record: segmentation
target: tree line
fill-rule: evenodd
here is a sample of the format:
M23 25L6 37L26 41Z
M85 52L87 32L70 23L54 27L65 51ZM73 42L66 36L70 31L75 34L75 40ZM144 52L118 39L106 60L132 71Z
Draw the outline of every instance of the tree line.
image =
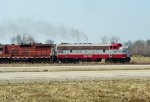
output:
M39 42L32 37L33 36L27 35L15 35L17 36L13 36L11 39L11 44L26 44L33 43L37 43ZM54 41L50 39L48 39L44 42L47 44L54 44Z
M131 54L134 55L139 55L147 57L150 57L150 40L148 39L149 40L144 40L130 41L124 42L124 45L127 46L128 46L128 48Z

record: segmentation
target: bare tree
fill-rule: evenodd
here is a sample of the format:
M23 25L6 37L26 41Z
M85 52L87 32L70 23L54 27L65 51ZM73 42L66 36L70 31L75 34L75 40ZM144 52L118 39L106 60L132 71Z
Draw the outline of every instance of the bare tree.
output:
M26 39L26 43L34 43L38 41L34 41L36 40L31 36L27 36Z
M11 44L16 44L16 37L12 37L11 40Z
M113 36L111 37L110 37L109 41L110 39L110 43L118 43L120 39L118 36Z
M145 43L143 40L138 40L134 42L132 51L134 55L144 55Z
M31 37L28 38L28 43L33 43L38 42L36 41Z
M14 44L19 44L24 43L22 44L35 43L36 42L32 36L26 35L18 35L11 38L11 43Z
M146 50L146 56L150 56L150 40L147 40L146 43L146 48L143 50Z
M27 35L23 35L21 41L21 43L25 44L29 43L28 40L28 36Z
M146 40L147 45L150 45L150 40L148 40L150 39Z
M128 40L128 41L124 43L124 45L130 48L133 46L133 42L130 40Z
M48 39L48 41L47 39L45 43L48 44L52 44L50 45L54 44L54 41L50 39Z
M103 36L101 37L101 41L103 44L107 44L108 42L108 37L107 36Z
M147 41L142 40L138 40L133 42L129 41L125 42L125 45L129 47L129 51L130 51L132 55L140 55L148 57L150 57L150 40L145 40Z
M16 42L17 44L21 44L22 43L21 40L21 35L17 35L16 38Z

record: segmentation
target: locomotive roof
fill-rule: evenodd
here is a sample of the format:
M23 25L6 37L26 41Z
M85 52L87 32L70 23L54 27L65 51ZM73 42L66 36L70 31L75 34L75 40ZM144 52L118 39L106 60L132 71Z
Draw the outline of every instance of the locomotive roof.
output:
M101 43L94 44L89 43L91 44L88 43L86 45L85 43L77 44L70 44L66 43L68 44L60 44L57 46L111 46L113 44L99 44Z
M88 44L90 43L86 44L82 43L84 44L70 44L68 43L64 44L65 43L58 45L57 48L59 50L91 50L96 49L94 50L106 49L106 50L110 49L111 46L113 49L117 49L122 46L120 43L112 44Z
M52 44L48 44L36 43L35 43L31 43L27 44L4 44L0 45L1 46L15 46L26 47L30 47L34 46L39 47L52 47L56 45Z

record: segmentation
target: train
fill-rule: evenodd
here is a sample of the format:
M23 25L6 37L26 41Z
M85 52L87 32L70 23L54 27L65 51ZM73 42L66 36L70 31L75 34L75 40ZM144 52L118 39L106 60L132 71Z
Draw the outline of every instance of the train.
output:
M73 43L75 44L67 43L62 43L58 45L54 44L49 44L35 43L32 43L28 44L16 44L18 45L12 44L1 44L0 47L0 63L4 63L21 62L40 63L70 63L89 62L102 62L102 61L106 63L108 62L111 63L129 63L131 55L127 47L122 46L122 44L121 43L105 44L101 44L83 43Z

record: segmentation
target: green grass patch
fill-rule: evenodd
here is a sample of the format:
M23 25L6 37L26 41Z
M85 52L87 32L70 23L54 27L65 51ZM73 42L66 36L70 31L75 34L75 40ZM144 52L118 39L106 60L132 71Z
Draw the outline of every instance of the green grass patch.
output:
M108 80L106 81L89 81L69 82L60 82L30 83L24 83L16 84L18 83L12 84L9 83L5 84L0 84L0 101L8 102L12 101L15 102L102 102L139 102L146 101L150 100L150 80Z

